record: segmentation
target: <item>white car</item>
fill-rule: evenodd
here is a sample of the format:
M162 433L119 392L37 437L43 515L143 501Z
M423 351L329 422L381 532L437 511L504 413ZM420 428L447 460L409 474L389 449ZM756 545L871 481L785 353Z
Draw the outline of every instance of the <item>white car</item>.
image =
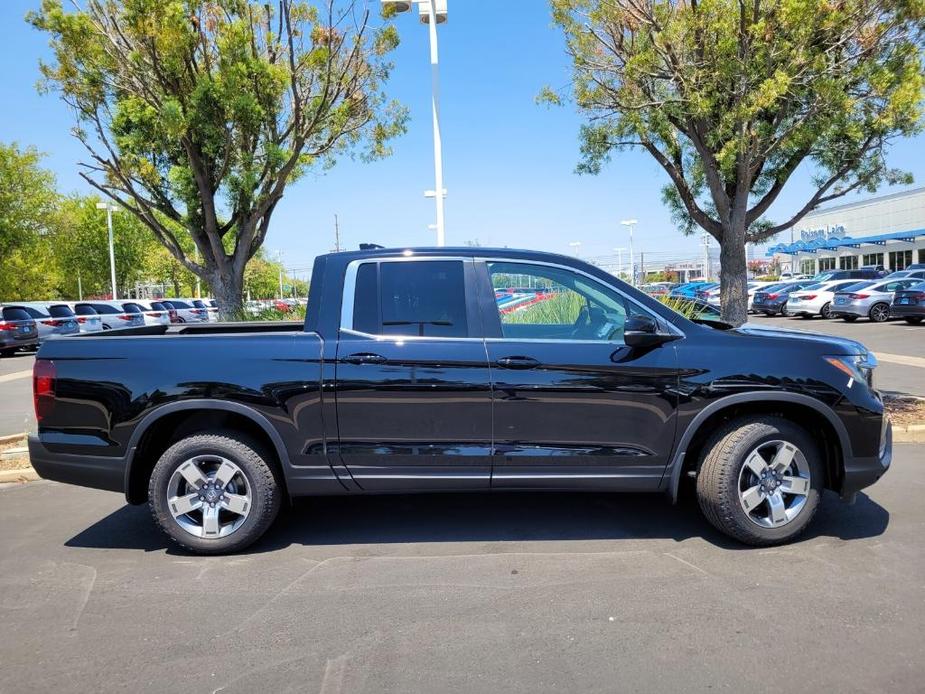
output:
M86 303L72 302L68 304L74 313L81 333L88 333L99 332L103 330L103 324L101 316L93 307Z
M103 330L139 327L144 326L144 317L142 313L137 307L125 308L120 301L97 300L89 300L75 303L74 310L78 315L84 305L92 307L101 318Z
M784 272L780 274L777 283L788 281L793 281L807 279L811 279L811 275L792 272Z
M136 300L127 300L122 302L123 307L130 311L130 307L136 307L142 313L145 325L168 325L171 323L168 309L162 304L156 301Z
M804 318L810 318L818 315L826 319L830 317L831 305L835 292L841 289L860 282L856 279L843 279L826 281L807 286L800 290L790 293L787 302L787 310L789 315L798 315Z
M209 322L214 322L218 321L218 310L216 302L212 299L208 298L204 298L200 299L194 299L190 300L195 308L206 308Z
M175 322L184 323L208 322L208 310L205 308L199 308L193 305L193 299L175 299L172 298L159 300L169 310L174 310L176 314Z

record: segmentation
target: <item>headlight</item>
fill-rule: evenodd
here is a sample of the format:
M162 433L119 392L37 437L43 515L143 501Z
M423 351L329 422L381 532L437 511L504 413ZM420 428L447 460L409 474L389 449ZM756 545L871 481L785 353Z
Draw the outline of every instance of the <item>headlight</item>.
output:
M852 355L825 357L826 361L847 375L852 379L856 379L865 382L869 387L873 387L873 371L876 367L878 363L875 356L871 351L861 355Z

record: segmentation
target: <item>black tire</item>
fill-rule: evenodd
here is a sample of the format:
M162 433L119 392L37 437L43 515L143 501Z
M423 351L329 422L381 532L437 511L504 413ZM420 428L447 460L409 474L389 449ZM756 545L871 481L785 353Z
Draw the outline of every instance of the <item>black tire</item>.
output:
M858 315L843 315L842 318L845 322L853 323L854 322L858 319Z
M802 319L809 319L813 317L811 314L806 313L802 313L800 314L799 314Z
M261 537L275 520L282 503L282 488L268 463L269 455L257 442L235 432L214 432L187 437L172 445L161 457L153 469L149 484L149 506L155 521L174 542L191 551L200 554L228 554L243 550ZM195 456L215 455L228 459L240 469L251 489L252 503L243 523L227 536L215 538L197 537L188 532L175 520L168 507L167 492L171 476L182 464Z
M0 350L0 358L6 358L15 356L17 349L13 348L11 349L6 349Z
M787 420L771 416L752 416L733 420L718 429L706 443L704 459L697 476L697 492L700 508L709 522L720 531L746 544L757 546L767 546L790 542L802 533L811 522L820 501L823 488L823 468L817 447L807 431ZM739 480L748 455L763 443L776 440L791 443L801 451L810 469L810 486L801 510L792 520L779 527L762 527L746 513L739 498Z
M766 317L774 317L776 313L772 312L765 311L764 314L765 312Z
M827 302L821 307L820 314L821 318L826 319L830 318L831 312L831 303Z
M908 316L904 318L905 322L911 325L917 325L923 322L923 317Z
M871 322L885 322L889 320L890 316L890 311L889 304L879 302L872 305L867 316Z
M779 314L782 316L788 316L789 314L787 308L787 302L784 302L781 306L779 310Z

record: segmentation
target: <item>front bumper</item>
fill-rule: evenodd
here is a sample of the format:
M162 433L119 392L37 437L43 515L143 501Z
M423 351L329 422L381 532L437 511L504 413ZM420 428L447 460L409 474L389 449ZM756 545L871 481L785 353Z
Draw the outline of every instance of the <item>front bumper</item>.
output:
M881 431L880 450L877 456L871 457L846 457L844 461L844 474L840 490L840 494L843 498L850 497L859 491L877 482L889 468L892 460L892 426L888 416L884 414L884 424Z
M28 445L31 464L38 474L44 479L103 490L124 492L126 461L118 457L60 453L49 450L36 435L29 435Z

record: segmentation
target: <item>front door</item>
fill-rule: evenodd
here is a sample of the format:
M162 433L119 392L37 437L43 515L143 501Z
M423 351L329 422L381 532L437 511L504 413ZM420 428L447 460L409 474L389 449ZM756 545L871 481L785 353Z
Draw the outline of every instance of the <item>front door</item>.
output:
M493 488L550 488L655 489L664 471L674 441L678 375L676 353L673 342L645 350L628 348L623 341L623 326L629 313L647 313L644 307L596 279L574 269L552 265L489 260L477 264L482 309L486 325L488 358L492 369L494 436Z
M479 336L477 304L474 297L471 260L425 259L362 260L348 268L336 367L336 401L340 458L358 485L365 490L400 490L488 488L490 484L491 450L491 414L490 377L484 340ZM349 301L350 288L354 289L353 301Z

